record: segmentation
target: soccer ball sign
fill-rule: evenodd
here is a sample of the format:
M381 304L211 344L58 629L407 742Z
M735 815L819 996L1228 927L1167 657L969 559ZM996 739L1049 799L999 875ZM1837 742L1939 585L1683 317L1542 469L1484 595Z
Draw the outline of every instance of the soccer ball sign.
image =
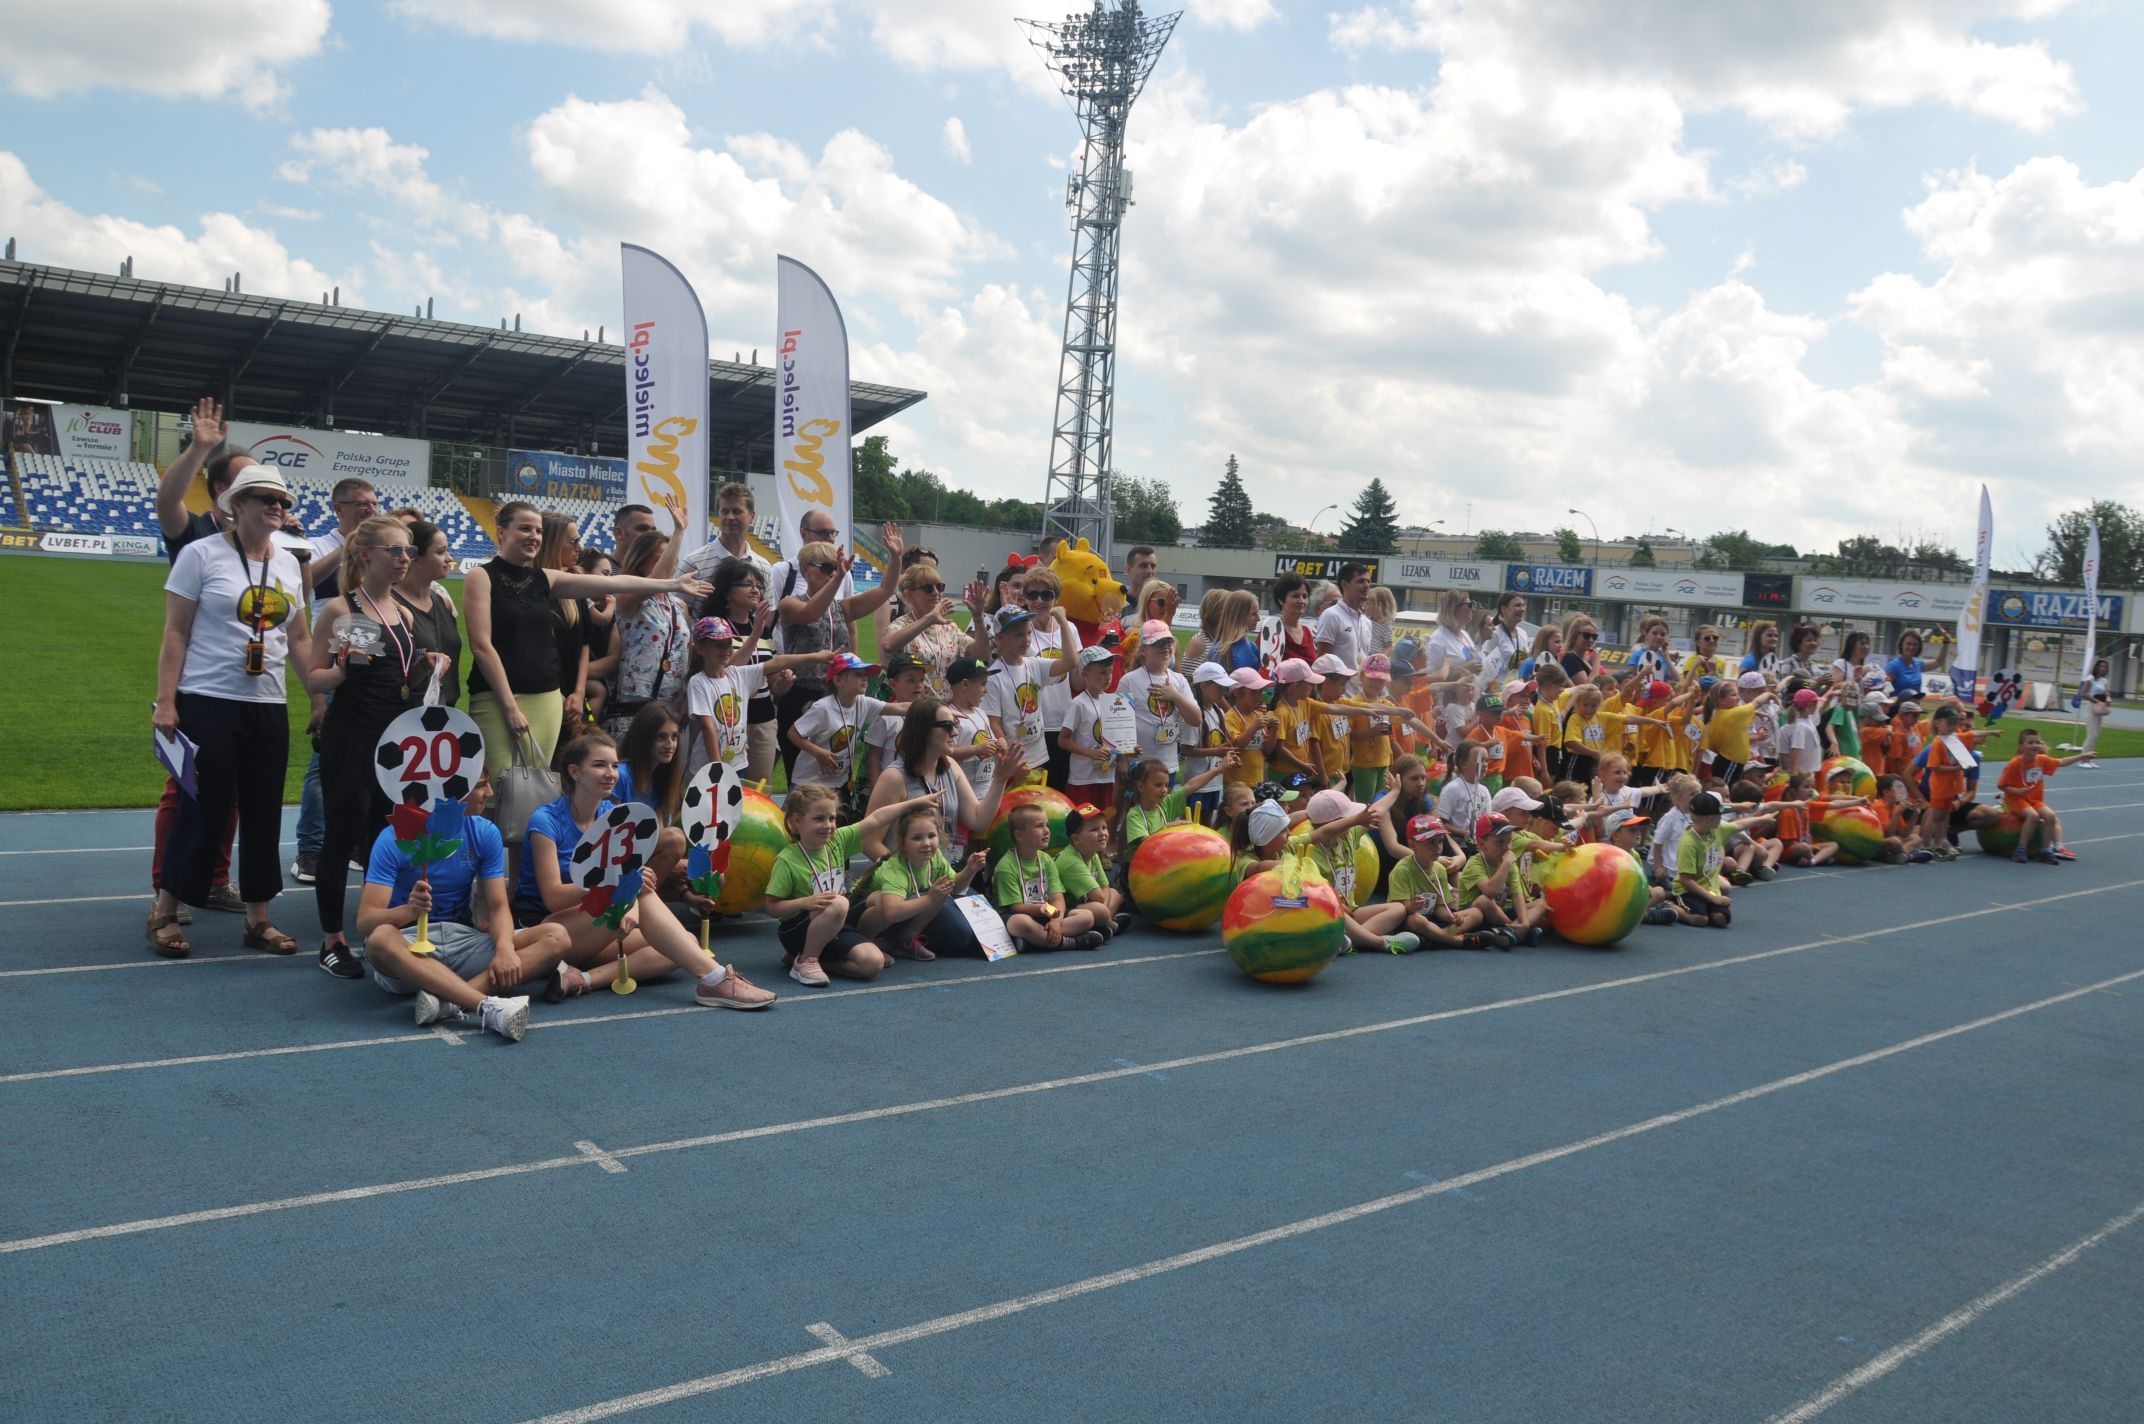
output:
M743 777L725 763L711 762L701 768L687 785L682 797L680 824L688 846L704 846L713 851L726 844L738 824L744 799Z
M619 885L627 874L636 874L643 868L659 833L659 821L655 810L642 802L610 803L599 811L597 820L570 855L569 869L574 883L584 891Z
M485 760L482 736L471 717L457 709L444 706L424 706L405 711L390 723L377 745L375 772L383 792L393 804L429 807L439 801L463 801L483 774Z

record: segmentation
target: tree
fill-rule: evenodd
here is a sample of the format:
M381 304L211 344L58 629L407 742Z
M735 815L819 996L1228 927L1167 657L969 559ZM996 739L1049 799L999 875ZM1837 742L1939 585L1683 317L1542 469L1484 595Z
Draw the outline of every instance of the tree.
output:
M1251 548L1254 542L1255 516L1250 499L1241 482L1237 458L1232 453L1227 460L1223 477L1209 502L1209 512L1201 540L1204 546L1224 548Z
M2066 512L2046 528L2048 544L2034 560L2034 570L2039 576L2072 586L2083 585L2083 560L2092 518L2097 517L2101 544L2101 562L2098 583L2103 590L2144 588L2144 513L2114 500L2100 500L2087 509Z
M855 520L867 524L904 520L912 516L886 435L871 435L856 449L853 460L852 503Z
M1584 561L1584 547L1576 531L1568 527L1559 527L1551 532L1557 546L1557 555L1560 561L1566 564L1574 564Z
M1647 537L1641 535L1636 541L1628 561L1631 567L1648 568L1658 567L1656 555Z
M1114 513L1115 535L1119 541L1164 546L1177 544L1181 538L1182 528L1177 504L1167 484L1159 479L1145 479L1115 471L1109 487Z
M1398 528L1395 503L1380 479L1374 477L1356 498L1338 538L1338 546L1342 551L1381 555L1397 552Z
M1510 533L1493 530L1484 530L1477 537L1472 556L1477 560L1516 561L1524 558L1524 550L1518 538Z
M1759 570L1767 558L1794 558L1792 547L1767 544L1740 529L1716 534L1706 541L1706 547L1695 561L1695 567L1710 570Z

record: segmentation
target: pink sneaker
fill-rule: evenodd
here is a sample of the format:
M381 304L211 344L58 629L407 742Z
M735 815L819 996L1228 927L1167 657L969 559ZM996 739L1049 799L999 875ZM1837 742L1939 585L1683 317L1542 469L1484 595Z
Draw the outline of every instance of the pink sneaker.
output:
M695 1003L702 1006L747 1010L763 1009L774 1004L778 995L753 985L732 966L721 983L711 988L695 983Z
M789 970L789 977L801 984L812 987L826 987L831 982L817 957L798 957L792 964Z

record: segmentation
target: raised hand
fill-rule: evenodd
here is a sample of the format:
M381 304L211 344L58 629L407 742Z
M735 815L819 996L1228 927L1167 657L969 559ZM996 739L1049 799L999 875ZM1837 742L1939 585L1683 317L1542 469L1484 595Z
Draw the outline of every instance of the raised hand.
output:
M204 444L204 448L212 448L223 443L227 436L227 429L223 417L223 406L209 397L202 397L195 405L192 415L193 440Z

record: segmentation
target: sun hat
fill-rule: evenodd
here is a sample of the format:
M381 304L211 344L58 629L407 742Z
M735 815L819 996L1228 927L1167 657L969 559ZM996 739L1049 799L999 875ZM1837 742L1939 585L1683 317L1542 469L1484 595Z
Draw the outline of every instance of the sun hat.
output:
M237 497L267 490L291 499L291 492L278 469L257 463L241 468L216 501L217 507L227 516L234 516L233 502Z

